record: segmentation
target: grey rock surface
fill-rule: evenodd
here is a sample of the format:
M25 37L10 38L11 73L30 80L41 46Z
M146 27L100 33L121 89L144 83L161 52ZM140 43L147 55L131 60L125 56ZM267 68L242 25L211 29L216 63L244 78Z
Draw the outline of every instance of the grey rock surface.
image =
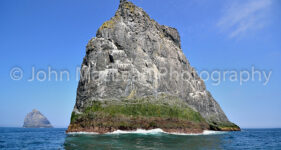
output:
M23 127L28 128L52 128L52 126L46 117L37 110L35 108L33 111L27 114L24 120L24 122Z
M132 97L157 96L162 93L178 97L196 111L198 111L207 121L214 122L230 122L218 104L207 90L204 83L197 74L195 70L190 64L183 53L181 46L180 36L177 30L173 28L159 24L151 18L143 9L136 6L132 3L125 0L121 0L119 7L114 16L108 21L103 24L98 30L95 37L90 40L86 48L86 55L84 58L81 69L81 78L78 85L76 103L74 109L74 113L83 113L83 110L90 105L92 101L96 101L117 100L126 97Z

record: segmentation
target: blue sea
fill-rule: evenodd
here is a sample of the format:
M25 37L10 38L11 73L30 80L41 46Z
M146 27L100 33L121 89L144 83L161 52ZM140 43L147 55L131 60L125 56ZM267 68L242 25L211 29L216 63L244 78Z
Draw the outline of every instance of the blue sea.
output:
M42 129L12 128L0 128L0 149L6 150L23 149L33 150L44 149L65 149L69 150L76 149L82 150L102 149L141 149L148 150L159 149L163 150L168 149L172 150L187 149L228 149L232 150L243 149L263 149L267 150L274 149L281 149L281 129L244 129L240 132L208 132L203 135L181 135L169 134L161 132L137 132L133 133L119 132L111 134L100 135L92 134L66 134L64 128Z

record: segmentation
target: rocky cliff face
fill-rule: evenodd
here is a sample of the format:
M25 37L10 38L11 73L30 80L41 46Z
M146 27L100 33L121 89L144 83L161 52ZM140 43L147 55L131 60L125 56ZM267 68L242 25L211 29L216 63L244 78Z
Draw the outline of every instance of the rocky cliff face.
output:
M177 30L173 28L159 24L148 16L144 10L125 0L121 0L119 7L114 16L110 20L105 22L98 30L95 37L90 40L86 49L86 55L81 66L82 75L78 85L76 103L74 108L73 115L85 113L86 109L96 101L103 102L115 100L128 99L136 99L146 97L153 97L159 100L159 95L166 95L178 98L196 112L200 114L213 129L219 129L219 124L231 124L226 116L218 104L207 90L204 83L197 74L194 68L190 66L188 61L181 50L181 43L180 36Z
M28 128L52 128L52 126L46 117L37 110L35 108L33 111L27 114L24 120L24 124L23 127Z

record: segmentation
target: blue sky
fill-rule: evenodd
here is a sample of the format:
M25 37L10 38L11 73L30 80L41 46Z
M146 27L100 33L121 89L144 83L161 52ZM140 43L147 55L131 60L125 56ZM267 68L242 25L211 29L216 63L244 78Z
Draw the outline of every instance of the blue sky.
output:
M228 79L215 86L212 80L206 81L207 87L221 106L230 120L245 128L281 127L281 94L280 90L281 62L281 2L277 0L231 0L227 1L219 0L210 1L206 0L175 0L171 1L165 0L131 0L137 5L143 8L154 19L160 23L177 28L180 33L183 51L192 65L199 71L251 70L251 67L268 72L272 71L269 82L265 85L257 80L245 82L232 82ZM95 36L96 31L103 22L111 18L118 7L119 0L85 0L81 1L73 0L1 0L0 5L0 30L1 70L0 79L1 83L0 96L0 126L22 126L25 115L34 108L40 110L51 122L55 127L66 127L69 123L71 112L75 103L76 90L78 82L75 77L76 67L80 66L85 53L85 47L90 38ZM46 71L50 68L59 71L64 70L70 72L70 80L57 81L53 78L49 81L39 81L27 82L32 74L32 66L37 71ZM23 79L16 81L11 79L10 72L13 67L20 67L23 71Z

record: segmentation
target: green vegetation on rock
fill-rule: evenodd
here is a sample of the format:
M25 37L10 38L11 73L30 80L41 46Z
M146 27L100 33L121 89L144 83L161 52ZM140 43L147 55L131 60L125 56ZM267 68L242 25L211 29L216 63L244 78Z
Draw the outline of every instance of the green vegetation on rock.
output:
M210 129L218 131L240 131L240 127L233 123L229 122L219 122L221 123L215 122L211 122L210 124L209 122L210 128Z
M146 98L136 99L125 99L121 101L103 101L105 102L97 101L93 101L91 106L87 107L84 112L84 113L80 115L73 113L71 118L71 122L75 122L79 118L89 117L89 115L93 115L96 113L98 113L105 116L108 115L113 117L121 115L131 117L158 117L163 118L178 119L191 121L196 122L200 122L205 121L198 112L196 112L179 100L175 98L173 99L174 104L170 104L166 101L172 97L160 97L166 99L162 101L159 99L154 100L147 97Z
M151 97L137 98L133 96L134 90L129 98L125 98L121 100L112 100L94 101L84 109L83 113L79 114L73 112L71 118L72 128L76 128L91 129L96 127L100 129L100 128L104 128L107 130L116 129L131 130L139 128L148 129L154 128L171 129L201 129L199 130L209 129L223 131L233 131L240 130L240 128L234 124L229 122L224 123L208 122L197 112L190 108L186 103L179 99L173 96L161 95L157 98Z
M85 108L82 114L77 114L73 112L71 118L71 124L84 128L91 127L107 128L122 129L133 129L142 128L147 129L152 128L175 129L202 129L209 128L204 118L197 112L187 106L184 102L177 98L169 96L161 95L157 99L150 97L129 99L125 98L122 100L93 101L89 107Z
M75 122L79 116L79 115L73 112L72 111L71 118L71 123Z

